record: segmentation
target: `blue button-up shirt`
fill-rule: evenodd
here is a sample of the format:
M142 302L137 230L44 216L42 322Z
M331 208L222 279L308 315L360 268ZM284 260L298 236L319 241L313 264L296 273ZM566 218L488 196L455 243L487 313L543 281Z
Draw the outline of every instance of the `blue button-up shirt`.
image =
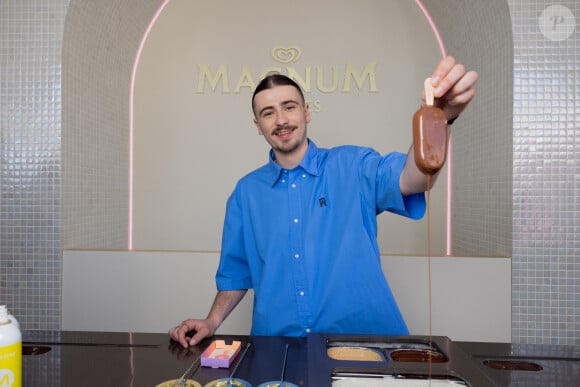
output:
M304 336L310 332L366 334L408 334L407 328L382 271L377 240L377 214L388 211L415 219L421 218L425 211L425 198L423 193L403 197L399 188L399 178L406 159L406 154L394 153L382 156L370 148L351 146L323 149L310 142L306 155L300 164L292 170L281 168L275 161L271 150L269 163L242 178L228 200L222 240L221 258L216 277L218 290L254 289L254 305L252 335Z

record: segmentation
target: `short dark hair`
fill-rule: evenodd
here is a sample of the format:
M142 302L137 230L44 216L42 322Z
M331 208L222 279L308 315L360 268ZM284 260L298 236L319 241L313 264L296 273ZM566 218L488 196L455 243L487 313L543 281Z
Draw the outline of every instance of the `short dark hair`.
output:
M259 82L253 94L252 99L252 109L255 114L254 105L254 101L255 97L259 92L279 86L287 85L295 87L299 93L303 103L305 102L304 95L299 85L293 80L287 76L278 73L274 73L267 76Z

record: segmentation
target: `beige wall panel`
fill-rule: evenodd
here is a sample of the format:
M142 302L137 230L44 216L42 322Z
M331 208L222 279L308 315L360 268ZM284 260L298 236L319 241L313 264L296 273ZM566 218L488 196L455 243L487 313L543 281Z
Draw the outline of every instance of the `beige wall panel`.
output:
M210 308L215 289L214 274L220 257L215 253L165 252L78 251L64 251L63 266L63 330L103 331L164 332L187 317L204 318ZM433 334L448 336L453 340L509 342L511 337L510 258L434 258L432 262L432 306ZM429 334L429 302L427 257L382 256L383 267L411 334ZM251 326L252 293L250 292L219 329L219 333L236 334L249 334Z

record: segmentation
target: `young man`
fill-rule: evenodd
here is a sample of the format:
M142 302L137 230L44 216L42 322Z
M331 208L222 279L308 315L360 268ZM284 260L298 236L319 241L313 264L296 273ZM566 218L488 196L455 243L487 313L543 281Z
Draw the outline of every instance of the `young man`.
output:
M255 126L271 147L269 163L243 177L228 200L222 242L221 258L216 277L218 292L206 319L188 319L168 331L171 338L188 347L213 334L251 287L255 290L252 335L267 335L304 336L310 332L368 334L408 334L407 328L382 271L378 246L376 216L384 210L415 219L421 218L425 210L424 191L428 189L427 179L415 165L412 146L408 155L395 152L382 156L371 148L346 146L329 149L318 148L307 136L307 126L311 118L309 108L298 85L287 77L277 74L265 78L255 90L252 101ZM477 73L469 72L452 57L446 57L439 63L432 76L438 106L443 109L449 121L458 117L473 97ZM190 339L185 335L190 331L196 331Z

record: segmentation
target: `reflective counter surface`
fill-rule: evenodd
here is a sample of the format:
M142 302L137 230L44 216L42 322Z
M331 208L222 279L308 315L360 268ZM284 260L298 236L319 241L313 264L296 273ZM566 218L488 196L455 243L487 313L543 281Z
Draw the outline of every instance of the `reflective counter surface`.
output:
M81 386L85 387L98 386L155 386L165 381L177 379L200 357L203 351L213 340L222 339L229 343L234 340L242 341L242 349L248 342L252 342L252 346L236 371L235 377L246 380L255 386L267 381L279 380L281 373L286 344L289 344L285 374L285 380L293 382L301 386L307 386L306 339L281 337L217 336L208 339L189 349L185 349L175 342L171 341L167 334L137 333L23 331L23 386L29 387L44 386ZM200 367L190 378L197 381L203 386L213 380L229 377L242 356L238 355L229 369Z
M239 354L228 369L201 367L189 378L204 386L215 379L228 378L236 369L235 377L245 380L255 387L263 383L279 380L284 365L285 349L288 344L284 380L299 386L325 387L331 385L331 377L335 372L358 370L373 373L390 372L408 374L428 369L426 364L398 362L384 355L383 363L357 362L340 362L328 357L326 343L346 342L361 343L373 347L375 342L425 342L428 338L419 336L399 337L377 336L329 336L314 334L306 338L268 337L220 335L211 338L188 350L170 340L167 334L52 331L23 331L23 385L27 387L49 386L155 386L163 382L179 378L201 355L203 351L213 340L220 339L228 343L239 339L243 348L251 341L251 346L243 358ZM477 387L494 386L577 386L580 379L580 347L570 347L497 343L454 342L444 337L435 337L434 341L448 359L439 364L433 364L433 369L442 374L456 375L467 381L466 385Z

